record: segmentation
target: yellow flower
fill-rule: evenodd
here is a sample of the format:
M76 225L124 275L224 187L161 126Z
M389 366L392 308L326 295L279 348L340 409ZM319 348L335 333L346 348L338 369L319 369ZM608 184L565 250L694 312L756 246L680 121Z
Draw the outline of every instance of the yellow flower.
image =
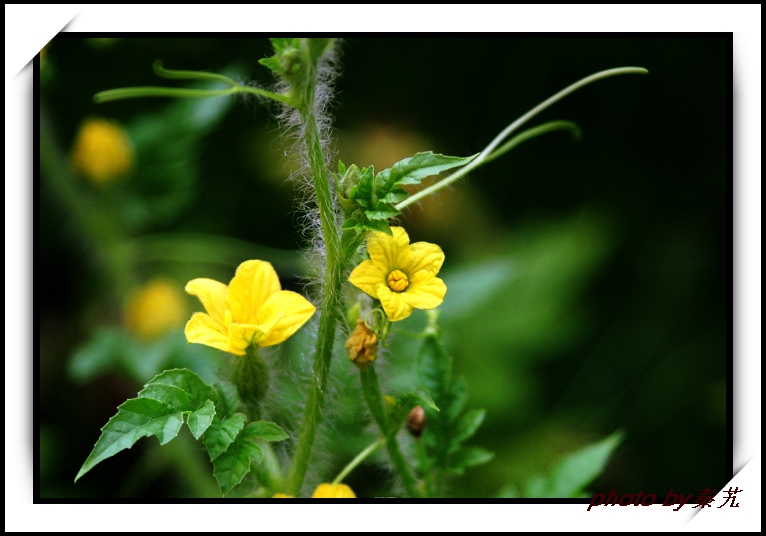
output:
M446 286L440 278L436 277L444 261L444 255L439 245L423 242L409 244L409 237L402 227L392 227L393 237L381 232L371 233L367 247L371 259L364 261L352 271L349 278L350 282L367 294L380 300L386 314L391 321L398 321L409 317L414 308L423 309L433 309L442 303L447 290Z
M342 484L331 484L323 483L318 486L311 498L356 498L356 496L349 486Z
M124 129L116 123L102 119L88 119L82 125L77 135L72 154L72 163L75 168L95 184L105 184L127 173L132 168L132 151L130 142Z
M149 340L164 334L173 327L181 325L186 315L183 296L180 290L180 286L170 281L159 278L146 283L131 295L125 309L125 322L127 330L138 337Z
M210 279L194 279L185 286L186 292L199 298L208 313L195 313L186 325L185 332L188 342L203 344L237 355L245 355L246 349L252 345L263 347L276 345L284 341L299 329L315 312L315 307L302 296L294 292L282 290L276 272L270 263L258 260L248 260L239 266L229 286Z
M272 498L295 498L294 496L285 494L283 493L277 493L273 495Z

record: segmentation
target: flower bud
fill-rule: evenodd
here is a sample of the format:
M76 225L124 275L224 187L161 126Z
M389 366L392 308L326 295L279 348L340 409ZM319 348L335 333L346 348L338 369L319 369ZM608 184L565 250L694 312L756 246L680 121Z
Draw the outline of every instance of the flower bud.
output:
M410 433L416 438L420 438L425 427L426 422L425 413L421 406L415 406L408 415L405 426Z
M377 336L367 326L363 319L359 318L356 327L348 339L345 345L350 359L361 369L365 369L367 365L375 360L377 348Z

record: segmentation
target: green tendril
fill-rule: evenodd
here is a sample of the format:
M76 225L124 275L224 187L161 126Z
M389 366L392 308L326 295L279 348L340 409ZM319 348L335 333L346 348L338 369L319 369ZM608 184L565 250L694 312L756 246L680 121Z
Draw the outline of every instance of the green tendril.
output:
M442 180L420 191L394 206L401 211L406 207L434 193L458 180L473 170L488 162L498 146L511 134L529 120L568 95L594 82L608 77L626 74L648 74L648 70L640 67L621 67L598 72L584 78L574 83L545 100L521 116L510 124L491 141L473 161ZM499 156L524 141L548 131L533 133L534 129L530 129L516 138L512 139L505 145L497 150L498 154L493 157Z

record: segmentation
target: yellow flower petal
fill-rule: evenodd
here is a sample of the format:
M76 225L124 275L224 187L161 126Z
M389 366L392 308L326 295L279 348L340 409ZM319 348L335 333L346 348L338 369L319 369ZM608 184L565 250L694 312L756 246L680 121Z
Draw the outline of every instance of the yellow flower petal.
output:
M229 339L228 335L220 331L221 326L208 315L204 313L195 313L185 326L185 334L188 342L202 344L216 348L227 352L234 353L229 345ZM237 355L243 355L243 352Z
M393 292L384 284L380 284L377 289L377 296L381 303L387 316L392 322L402 320L410 316L413 310L413 306L406 302L403 298L403 293Z
M285 494L283 493L277 493L273 495L272 498L295 498L294 496Z
M409 250L409 237L402 227L392 227L393 237L381 232L373 232L369 238L367 248L372 261L379 269L387 274L392 271L410 263L411 258Z
M443 301L447 289L442 279L434 276L431 272L425 271L421 271L411 278L408 287L405 292L401 293L402 300L413 307L420 309L432 309L439 306Z
M255 323L261 327L265 336L257 341L258 346L271 346L283 342L293 334L313 315L316 310L315 306L299 294L289 291L280 291L273 294L264 302L255 318Z
M323 483L318 486L311 498L356 498L356 496L349 486L342 484L331 484Z
M383 271L370 260L365 260L356 267L351 273L349 277L350 282L364 292L372 297L377 298L377 289L378 285L385 281L388 274Z
M226 285L214 280L202 278L198 278L191 281L186 285L185 290L188 294L196 296L200 299L205 309L212 319L221 324L222 327L225 326L225 312L229 308L227 299L228 289Z
M411 258L409 263L401 269L409 274L415 274L422 271L426 271L430 272L434 275L438 273L444 261L445 256L441 248L435 244L424 242L419 242L410 245Z
M240 265L228 288L228 301L234 322L244 324L259 324L255 319L256 315L263 304L272 294L278 292L281 288L277 274L271 264L265 261L255 260L249 260Z

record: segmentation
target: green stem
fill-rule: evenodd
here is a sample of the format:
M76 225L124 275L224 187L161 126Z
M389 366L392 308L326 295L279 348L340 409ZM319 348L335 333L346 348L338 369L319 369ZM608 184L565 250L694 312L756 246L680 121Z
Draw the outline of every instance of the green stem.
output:
M363 394L372 415L385 439L388 453L394 466L402 481L408 496L417 498L421 496L417 486L417 481L401 451L396 437L398 429L390 429L383 402L383 398L374 366L371 362L366 368L360 370L360 376Z
M316 80L316 63L308 63L306 79L310 82L300 88L305 92L296 102L306 103L300 112L321 224L326 261L318 333L311 381L303 419L299 428L296 448L287 478L287 493L298 496L304 480L321 416L321 410L325 395L340 308L340 299L342 283L343 263L340 252L340 233L335 217L335 212L314 109L314 96Z
M350 462L343 469L336 477L331 484L337 484L343 481L343 479L367 457L385 443L385 439L382 438L377 440L367 447L361 452Z
M591 83L608 77L625 74L648 74L648 70L638 67L622 67L599 72L586 77L565 88L536 106L521 116L509 125L494 138L482 151L477 157L464 167L442 180L418 192L396 205L397 210L402 210L411 204L415 203L460 179L471 171L486 163L493 152L509 135L529 120L560 100L579 89Z

